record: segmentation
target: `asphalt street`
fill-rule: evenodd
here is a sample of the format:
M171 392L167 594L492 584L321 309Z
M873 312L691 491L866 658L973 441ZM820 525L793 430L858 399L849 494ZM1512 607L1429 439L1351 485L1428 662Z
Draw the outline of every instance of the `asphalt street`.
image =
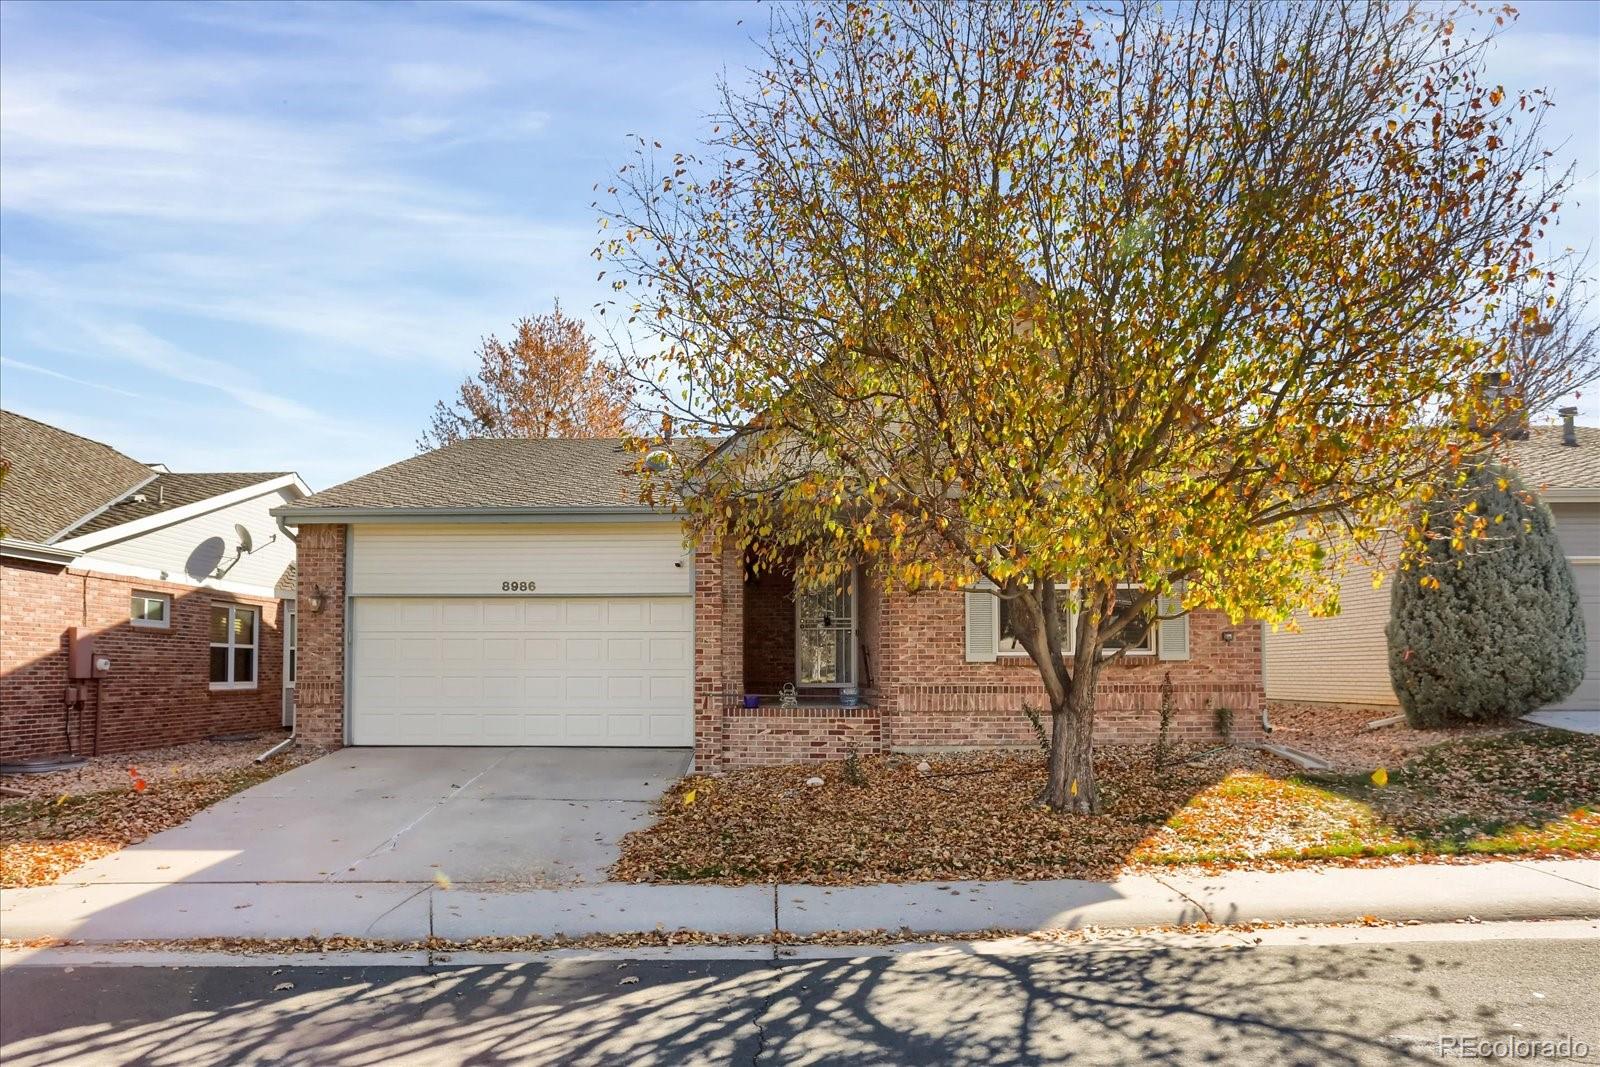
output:
M791 1064L1356 1064L1453 1062L1467 1049L1536 1062L1600 1062L1600 939L1424 940L1382 944L1248 945L1234 939L1201 946L1064 946L999 953L944 950L820 959L569 959L476 966L10 966L0 976L0 1060L8 1067L50 1064Z

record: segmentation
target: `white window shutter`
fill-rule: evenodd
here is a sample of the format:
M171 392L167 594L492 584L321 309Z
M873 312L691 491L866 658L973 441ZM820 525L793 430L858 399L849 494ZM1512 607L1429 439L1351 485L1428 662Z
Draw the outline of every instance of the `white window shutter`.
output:
M980 589L965 591L965 658L967 662L992 662L996 660L999 628L999 600L993 593Z
M1157 635L1158 655L1161 660L1190 660L1189 616L1185 614L1177 618L1165 619L1159 622ZM1181 583L1172 594L1158 597L1157 608L1159 614L1163 616L1173 615L1183 610L1180 593L1182 588Z

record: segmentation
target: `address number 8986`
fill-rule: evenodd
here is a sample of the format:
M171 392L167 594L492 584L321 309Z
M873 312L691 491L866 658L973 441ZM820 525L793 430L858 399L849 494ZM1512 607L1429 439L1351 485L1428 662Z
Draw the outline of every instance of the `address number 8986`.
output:
M531 580L508 580L502 582L502 591L507 592L532 592L536 590L536 583Z

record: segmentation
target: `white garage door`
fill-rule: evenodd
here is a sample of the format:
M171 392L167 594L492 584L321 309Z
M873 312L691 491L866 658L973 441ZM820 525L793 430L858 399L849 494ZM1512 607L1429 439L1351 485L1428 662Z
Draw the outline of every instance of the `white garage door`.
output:
M353 605L351 744L362 745L421 745L686 746L692 744L692 598L680 596L502 597L358 597Z

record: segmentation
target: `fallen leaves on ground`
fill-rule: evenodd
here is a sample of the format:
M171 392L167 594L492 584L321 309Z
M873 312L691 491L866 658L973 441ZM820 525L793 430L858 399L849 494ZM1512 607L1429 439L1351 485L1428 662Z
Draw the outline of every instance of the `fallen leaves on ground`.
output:
M1476 724L1420 729L1413 728L1403 722L1369 730L1370 723L1400 716L1399 706L1361 706L1273 702L1268 709L1274 729L1270 739L1307 750L1331 762L1338 771L1371 771L1378 767L1393 767L1430 748L1443 743L1474 738L1492 738L1528 728L1524 723Z
M77 867L184 822L205 807L317 757L320 751L303 748L287 752L260 766L248 761L244 766L190 779L138 780L122 788L84 794L11 801L0 805L0 889L49 885Z
M1384 786L1373 783L1371 766L1362 774L1317 776L1297 773L1283 761L1241 748L1205 752L1180 748L1158 769L1152 747L1106 747L1095 758L1105 813L1095 816L1059 815L1039 805L1045 778L1044 759L1033 753L985 753L929 758L927 774L902 757L862 758L867 785L849 786L842 763L789 765L683 779L661 799L654 825L627 835L612 876L625 881L743 883L776 881L835 885L922 880L1110 878L1130 866L1270 867L1310 863L1453 862L1496 853L1563 856L1600 854L1600 739L1553 730L1529 729L1453 740L1386 772ZM804 785L812 775L824 779L820 789ZM693 806L681 803L689 790L698 796Z

